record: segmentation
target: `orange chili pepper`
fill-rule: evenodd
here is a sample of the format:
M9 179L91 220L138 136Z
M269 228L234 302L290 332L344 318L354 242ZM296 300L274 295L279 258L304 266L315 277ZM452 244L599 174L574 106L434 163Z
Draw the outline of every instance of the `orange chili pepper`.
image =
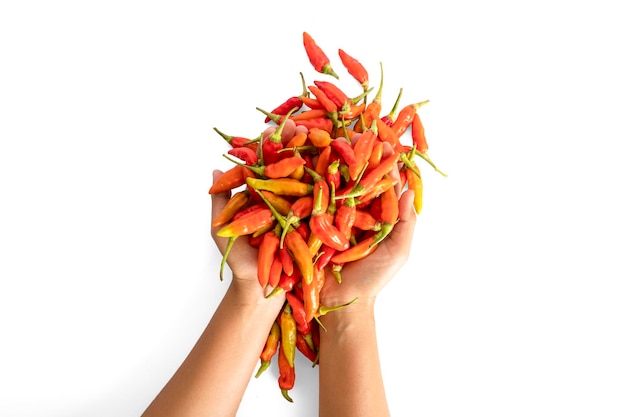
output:
M334 72L329 59L322 49L318 46L314 39L306 32L303 32L303 44L307 55L313 67L316 71L321 73L330 75L338 79L338 75Z
M351 104L351 99L336 85L330 82L326 81L318 81L314 81L315 86L322 90L328 98L334 102L338 109L340 109L344 106Z
M425 137L424 128L420 116L416 113L412 121L411 126L411 131L412 141L418 152L425 153L428 149L428 145Z
M390 187L381 194L380 202L381 208L381 213L380 217L382 222L381 230L376 234L374 242L379 243L390 233L398 220L399 211L398 200L394 187Z
M333 122L333 126L337 125L338 121L338 113L339 109L337 106L322 90L315 86L311 85L308 88L315 96L318 101L322 104L327 113L326 117L328 118Z
M314 127L309 129L308 136L309 141L317 148L323 148L328 147L331 143L332 139L329 132L320 128Z
M311 282L302 281L303 299L305 314L305 321L311 321L316 315L320 306L320 292L324 284L325 278L325 269L319 270L315 267Z
M357 123L355 126L355 131L361 132L370 127L373 120L379 118L382 107L383 78L383 67L381 61L380 65L381 75L379 87L377 93L372 102L369 103L362 114L362 118L361 123Z
M361 205L366 203L380 196L384 192L390 188L394 187L398 183L398 179L390 176L385 176L377 183L365 194L359 197L359 204Z
M331 258L331 262L338 264L343 264L354 261L359 260L369 255L375 251L378 246L375 242L375 238L373 235L362 240L356 244L345 250L337 253Z
M368 212L360 209L356 209L355 216L354 227L361 230L369 230L376 231L380 230L381 224Z
M332 119L325 117L320 117L306 120L299 120L295 122L297 126L306 126L309 130L316 127L327 131L331 133L335 126Z
M270 191L278 195L293 196L304 196L312 193L313 189L312 185L290 178L267 179L247 178L247 182L253 189Z
M293 259L289 253L288 249L284 245L282 248L278 247L278 253L280 257L282 266L282 272L289 276L293 275L294 272Z
M335 216L335 223L340 232L349 240L351 236L352 232L352 227L354 226L356 219L356 206L354 198L348 198L343 200L343 202L337 209Z
M270 268L269 278L268 281L268 285L273 288L277 286L279 282L283 270L282 261L279 253L276 252Z
M310 283L313 277L313 266L312 257L307 244L303 237L299 232L292 230L285 235L284 241L286 246L290 251L302 277L302 281Z
M418 109L425 104L429 103L429 100L424 101L407 105L401 109L396 120L391 124L392 129L397 137L401 137L405 132L412 124L416 116Z
M280 331L280 327L277 321L274 321L271 328L264 346L263 350L260 355L261 362L256 374L255 373L255 378L257 378L270 366L272 357L277 353L279 347L279 343L281 336Z
M300 147L304 145L307 139L307 132L300 132L296 134L288 141L288 142L285 148L293 148Z
M377 167L379 165L384 153L384 146L382 141L378 140L377 140L373 147L371 155L368 161L368 169L372 169Z
M371 156L376 139L377 133L377 124L375 119L372 124L372 128L363 132L354 146L354 151L356 162L356 164L350 165L348 163L350 178L355 180L361 172Z
M209 189L209 194L214 194L226 191L229 191L242 185L245 184L246 178L246 170L248 169L240 165L236 165L226 171L225 171Z
M265 233L259 247L257 258L257 275L259 283L263 289L268 285L273 261L279 246L280 239L275 230Z
M350 75L352 75L361 85L364 91L368 90L369 84L369 75L366 69L358 60L354 58L342 49L338 49L338 53L342 63Z
M332 150L330 145L322 147L317 160L315 167L315 172L319 175L324 175L327 170L330 163L331 152Z
M312 338L312 334L307 335L311 340L310 344L307 340L307 337L299 332L298 332L296 336L296 346L299 351L308 359L314 364L317 363L318 358L318 354L312 345L313 345Z
M326 115L326 110L322 108L318 109L314 109L306 110L292 116L291 119L294 121L304 120L308 120L321 117L325 117Z
M377 119L378 123L376 124L377 128L377 134L380 140L389 143L396 152L402 149L402 146L400 142L399 138L395 133L390 126L385 123L380 119Z
M250 194L247 190L243 190L238 192L229 199L226 204L214 219L213 218L212 225L213 227L217 227L221 226L225 224L233 218L237 212L247 205L250 200Z
M258 192L263 195L273 206L281 215L287 215L291 209L292 203L286 198L280 195L278 195L269 191L263 190Z
M261 209L247 215L243 216L221 228L216 234L221 237L235 237L254 233L256 231L261 229L274 221L274 217L272 213L269 209Z

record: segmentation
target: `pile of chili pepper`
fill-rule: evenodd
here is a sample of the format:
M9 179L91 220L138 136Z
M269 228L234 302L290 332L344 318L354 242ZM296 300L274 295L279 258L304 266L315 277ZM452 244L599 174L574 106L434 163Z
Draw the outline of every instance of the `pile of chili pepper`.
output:
M341 270L346 263L357 261L371 254L389 234L398 220L398 196L405 187L414 191L414 211L421 213L423 187L417 157L426 162L437 172L445 176L430 159L424 129L417 110L429 101L413 102L400 107L402 88L388 114L382 114L383 70L380 64L380 83L373 99L367 70L359 61L340 48L338 54L342 65L363 90L351 97L337 83L339 77L331 65L330 59L308 33L303 32L303 45L310 62L316 72L334 79L316 80L307 85L301 72L302 93L289 97L271 111L256 108L265 116L264 127L257 137L233 136L213 128L230 145L225 158L233 163L210 189L209 194L229 191L232 197L211 224L220 228L217 235L230 239L220 269L220 278L234 240L246 236L250 245L258 247L258 281L270 297L280 293L286 293L286 301L269 334L261 355L257 378L277 355L279 372L278 384L284 397L291 402L289 394L295 383L294 359L298 350L315 365L318 359L320 322L318 317L343 306L324 306L319 303L327 273L341 283Z

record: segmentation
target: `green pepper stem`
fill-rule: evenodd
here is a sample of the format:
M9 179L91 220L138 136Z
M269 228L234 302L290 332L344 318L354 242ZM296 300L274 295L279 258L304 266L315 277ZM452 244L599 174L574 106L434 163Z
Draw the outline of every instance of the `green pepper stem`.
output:
M229 237L228 242L221 260L220 269L219 273L220 281L223 281L223 272L227 258L232 248L235 241L238 236L231 236L233 237Z

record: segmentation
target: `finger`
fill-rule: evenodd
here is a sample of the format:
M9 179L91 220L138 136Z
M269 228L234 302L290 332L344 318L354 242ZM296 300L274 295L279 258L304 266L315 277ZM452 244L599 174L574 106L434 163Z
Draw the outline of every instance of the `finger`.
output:
M408 188L407 190L403 192L399 200L399 220L395 225L389 237L394 244L399 246L398 250L408 254L412 240L416 218L416 214L413 205L414 192Z

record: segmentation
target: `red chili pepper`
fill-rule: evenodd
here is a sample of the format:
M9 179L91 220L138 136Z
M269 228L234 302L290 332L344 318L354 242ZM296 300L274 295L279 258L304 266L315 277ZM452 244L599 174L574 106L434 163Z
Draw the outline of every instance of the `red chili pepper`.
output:
M278 116L281 120L279 125L276 130L265 138L261 137L261 148L262 152L260 156L260 160L262 164L269 164L274 163L280 160L282 156L277 152L283 148L282 133L287 122L290 116L296 109L294 106L285 116ZM270 115L265 112L268 116Z
M336 189L341 186L341 175L339 170L340 160L336 159L331 163L329 164L325 174L325 178L328 184Z
M368 161L368 169L373 169L377 167L382 159L384 152L384 146L383 141L377 140L373 147L371 155Z
M327 116L326 115L326 110L322 108L315 108L317 109L312 109L303 111L300 113L294 115L290 118L294 121L307 120L323 117Z
M296 336L296 346L299 351L308 359L315 364L317 361L318 354L311 345L312 345L312 341L309 343L304 335L298 332ZM312 340L312 336L310 333L308 338Z
M277 353L279 346L279 342L281 338L280 331L280 327L277 321L274 321L271 328L269 333L263 350L260 355L261 364L260 365L255 376L257 378L270 366L272 357Z
M312 331L312 326L311 322L306 320L306 315L305 308L303 302L296 294L292 292L288 292L286 295L287 302L288 302L292 309L292 314L295 320L297 327L298 332L304 334L308 334Z
M314 40L307 32L303 32L303 44L307 55L314 69L318 72L325 74L331 75L337 79L339 78L333 69L327 56Z
M273 261L281 240L275 231L270 231L263 234L263 238L259 247L257 258L257 274L259 283L263 289L268 285Z
M315 268L319 270L325 268L329 263L332 257L338 250L323 243L319 250L319 255L315 263Z
M369 129L363 132L354 146L354 151L356 162L357 163L352 165L348 164L350 176L352 180L356 179L363 169L371 156L376 139L377 125L375 120L372 124L372 129Z
M348 198L343 200L343 203L338 206L335 216L335 223L342 234L349 240L351 236L352 232L352 227L354 226L356 219L356 207L355 203L354 198Z
M297 284L301 282L301 276L297 267L292 275L287 275L283 269L278 285L265 297L269 298L280 293L288 293L294 289Z
M309 129L315 128L319 128L327 131L332 133L334 126L333 122L330 118L324 117L315 118L306 120L300 120L295 122L297 126L303 126Z
M342 49L338 49L338 53L342 63L348 72L350 74L360 83L364 91L368 90L369 84L369 76L367 71L363 65L357 60L350 55Z
M315 86L308 86L309 90L314 94L316 98L322 105L327 112L327 116L333 121L335 125L337 124L339 108L337 106L321 89Z
M348 166L356 166L358 163L357 157L356 157L354 148L346 141L340 138L337 138L332 141L330 145L340 156L343 160Z
M299 110L303 104L301 99L299 96L295 96L289 98L286 100L273 110L270 113L280 115L285 115L290 112L290 110L294 109ZM270 118L268 115L264 121L266 123L270 122Z
M330 163L331 150L332 150L330 146L324 146L321 150L318 156L314 172L321 176L325 174L327 170Z
M366 211L360 209L356 209L355 216L354 227L361 230L369 230L376 231L380 230L381 225L380 224L372 214Z
M385 176L377 183L365 194L359 197L359 204L361 205L366 204L371 201L378 197L383 193L390 188L394 187L398 183L398 179L390 176Z
M380 117L382 106L383 78L383 67L381 61L380 66L381 73L380 84L377 93L372 102L367 105L362 115L362 123L357 123L355 126L355 130L359 132L363 131L371 126L372 121Z
M246 165L255 165L258 161L258 157L255 151L248 147L242 146L244 147L239 147L228 150L228 154L232 155L244 161Z
M377 128L377 134L379 139L384 142L388 142L392 147L395 151L399 151L402 149L402 145L400 142L399 138L392 129L391 127L378 119L378 123L376 124Z
M312 215L309 224L311 232L321 240L325 244L339 251L345 250L349 247L350 243L343 233L341 233L337 227L333 223L333 216L326 212L318 215Z
M280 348L278 350L278 365L279 371L278 384L282 394L285 399L290 402L293 402L293 400L289 395L289 391L294 388L295 382L295 368L292 366L290 366L284 354Z
M319 81L314 81L315 86L316 86L325 93L326 96L335 103L337 109L342 109L343 106L350 106L351 100L338 86L330 82L326 81L321 81L317 80Z

